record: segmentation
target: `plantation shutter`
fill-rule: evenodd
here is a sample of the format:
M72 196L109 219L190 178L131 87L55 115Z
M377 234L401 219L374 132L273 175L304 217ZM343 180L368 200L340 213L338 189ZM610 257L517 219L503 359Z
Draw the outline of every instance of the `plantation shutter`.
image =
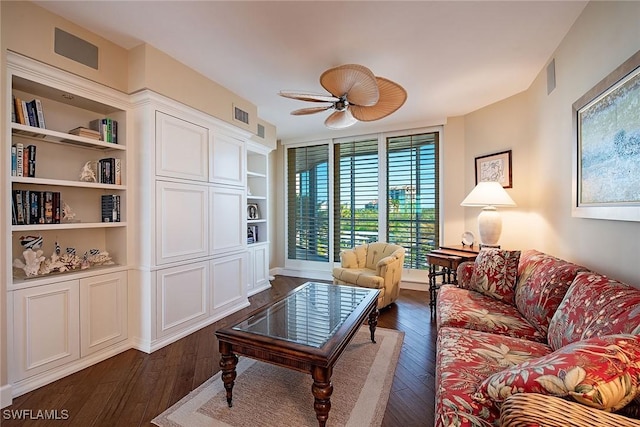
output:
M378 156L378 138L356 141L339 143L334 146L334 261L340 262L339 254L340 250L351 248L360 244L378 241L378 205L379 201L378 188L379 177Z
M319 261L329 262L329 206L328 145L319 145L306 147L292 148L287 149L288 179L288 231L287 235L288 243L288 259Z
M405 257L405 268L420 269L427 269L426 254L439 246L438 238L439 234L438 132L387 138L387 241L403 246L407 251Z

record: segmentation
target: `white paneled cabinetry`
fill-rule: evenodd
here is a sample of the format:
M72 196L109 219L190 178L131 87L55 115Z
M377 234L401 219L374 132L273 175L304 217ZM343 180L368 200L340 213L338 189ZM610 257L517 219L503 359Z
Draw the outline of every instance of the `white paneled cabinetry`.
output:
M246 237L247 223L247 144L250 134L193 109L176 103L150 91L145 91L134 95L135 133L141 144L136 148L153 161L141 164L139 180L153 190L141 195L137 230L143 246L147 243L151 249L145 253L144 249L139 264L146 267L140 273L140 287L133 299L148 307L134 340L143 351L152 351L248 305L248 278L253 276L252 251L248 250ZM268 280L260 286L264 289L269 286Z

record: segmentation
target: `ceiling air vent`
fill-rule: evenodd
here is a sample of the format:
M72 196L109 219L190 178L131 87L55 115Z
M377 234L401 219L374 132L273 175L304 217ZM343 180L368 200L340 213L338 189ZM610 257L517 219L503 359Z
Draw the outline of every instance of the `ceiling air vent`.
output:
M259 137L264 139L265 135L265 128L263 125L259 124L257 126L257 134Z
M54 41L54 52L67 58L97 70L98 68L98 47L88 42L58 28L55 28Z
M249 113L235 106L234 107L234 119L248 125L249 123Z

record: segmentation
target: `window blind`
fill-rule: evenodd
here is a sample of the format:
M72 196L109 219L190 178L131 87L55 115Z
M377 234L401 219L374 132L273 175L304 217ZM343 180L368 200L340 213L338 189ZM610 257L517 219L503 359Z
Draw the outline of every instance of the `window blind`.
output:
M340 250L354 247L356 245L378 241L378 204L379 200L378 189L379 176L378 157L378 138L340 143L334 145L334 261L339 262L339 254Z
M403 246L407 251L405 257L405 268L420 269L427 269L426 253L438 247L439 225L438 132L387 138L387 241Z
M287 153L288 175L287 173L288 187L288 259L329 262L329 206L328 145L319 145L287 149Z

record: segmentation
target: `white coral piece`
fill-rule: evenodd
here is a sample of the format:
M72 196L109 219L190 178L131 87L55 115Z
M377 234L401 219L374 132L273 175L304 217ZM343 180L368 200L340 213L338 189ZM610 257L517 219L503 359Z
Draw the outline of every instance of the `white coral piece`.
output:
M42 255L43 251L41 250L33 251L32 249L28 249L23 252L23 256L26 262L22 262L22 260L16 259L13 264L15 267L23 269L27 277L30 277L38 275L41 263L46 259Z

